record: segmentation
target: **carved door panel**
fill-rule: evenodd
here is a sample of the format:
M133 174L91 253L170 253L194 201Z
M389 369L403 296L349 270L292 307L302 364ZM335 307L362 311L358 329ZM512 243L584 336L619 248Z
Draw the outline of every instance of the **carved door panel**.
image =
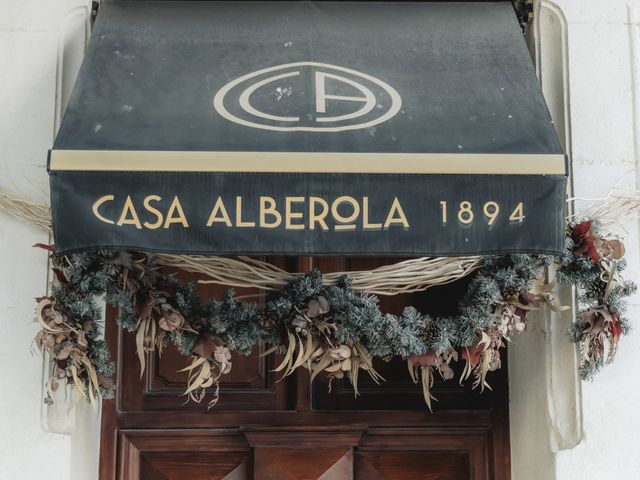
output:
M142 382L135 350L135 338L107 322L107 336L118 365L118 393L116 401L104 401L102 434L100 478L124 480L297 479L348 480L352 479L509 480L509 463L506 367L489 377L493 391L480 394L453 381L434 385L433 392L438 399L431 414L426 408L420 388L411 382L402 359L375 362L375 367L387 381L378 386L365 374L361 375L357 400L348 381L333 382L331 394L327 379L320 375L311 386L308 371L301 370L284 379L272 371L279 362L273 355L262 357L263 345L247 357L234 354L232 372L222 378L220 400L209 412L205 403L185 403L183 373L177 372L189 362L169 346L162 355L149 354ZM382 298L381 305L385 311L397 312L409 304L429 313L446 313L453 310L466 285L452 285L423 293ZM325 257L316 259L306 258L270 259L290 271L369 269L398 259L344 258ZM220 296L226 288L215 286L200 286L201 294ZM241 296L257 292L237 291Z
M323 426L248 426L241 429L253 450L253 462L254 480L350 480L354 478L354 450L366 430L366 425L347 425L334 426L330 428Z
M476 431L405 427L372 428L366 425L347 425L338 426L316 425L274 427L252 425L236 429L188 430L127 430L119 433L120 448L118 478L129 480L180 480L184 479L203 480L379 480L394 479L454 480L504 478L490 473L488 458L490 442L490 432L480 430Z
M120 463L116 478L148 480L179 480L183 479L200 480L248 480L252 478L251 452L246 442L237 432L225 431L208 432L196 431L133 431L121 431L119 435L120 449Z

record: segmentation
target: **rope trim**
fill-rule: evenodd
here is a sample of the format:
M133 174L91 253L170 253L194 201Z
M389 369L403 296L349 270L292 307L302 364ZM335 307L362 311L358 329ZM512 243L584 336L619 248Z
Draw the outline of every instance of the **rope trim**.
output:
M353 279L353 289L387 296L424 291L433 286L451 283L467 276L483 265L483 258L479 256L468 257L424 257L407 260L380 267L372 270L328 273L323 276L323 282L327 285L334 285L346 273ZM224 285L240 288L251 288L267 291L279 290L300 274L287 272L269 263L243 256L237 257L173 254L156 254L155 258L159 266L180 269L203 276L198 283ZM569 217L570 222L585 217L601 219L601 228L605 230L620 228L619 221L621 217L627 219L631 213L640 210L640 196L636 191L631 193L611 194L606 198L601 200L593 207ZM16 198L5 192L0 192L0 209L17 218L44 231L51 232L51 212L48 206L33 203Z
M370 270L346 272L336 272L324 275L323 282L327 285L335 285L341 277L347 273L353 280L353 290L365 291L380 295L394 295L424 291L433 286L451 283L468 275L482 266L483 261L481 256L471 257L445 257L437 258L425 257L407 260ZM279 290L301 274L287 272L269 263L247 257L229 257L175 254L158 254L153 256L159 266L179 269L204 276L198 283L207 284L217 284L240 288L252 288L267 291ZM47 232L52 231L51 212L49 207L18 199L4 192L0 192L0 209L25 222Z

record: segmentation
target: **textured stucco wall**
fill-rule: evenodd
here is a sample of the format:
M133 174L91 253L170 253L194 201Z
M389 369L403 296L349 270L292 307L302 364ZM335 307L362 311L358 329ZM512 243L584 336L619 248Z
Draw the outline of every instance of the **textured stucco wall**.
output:
M63 74L61 66L66 65L67 75L75 71L73 58L84 45L84 30L90 0L0 0L0 187L20 197L44 203L48 198L48 181L46 173L46 152L52 141L61 104L70 88L70 79ZM30 480L40 478L55 480L69 480L73 469L70 461L71 436L45 431L41 425L57 421L43 416L41 383L43 376L42 357L31 349L31 342L38 328L33 321L34 298L45 293L47 265L46 254L30 246L39 242L48 243L48 235L0 213L0 329L2 341L0 354L0 480ZM63 410L63 428L74 423L75 413L69 416ZM85 471L79 478L90 480ZM82 422L81 431L88 422Z
M568 23L573 157L575 194L579 197L596 197L605 195L613 188L638 188L638 173L640 129L640 78L638 68L640 61L640 1L558 0L557 4L562 8ZM615 364L603 370L593 382L587 382L582 385L583 440L577 447L557 453L556 460L557 480L591 479L632 480L640 478L640 458L638 454L637 429L640 424L640 376L636 373L640 362L640 327L637 294L628 315L636 323L631 335L623 339ZM629 231L627 243L628 275L638 281L640 269L637 220L629 220L625 226Z
M583 199L603 197L613 189L633 190L638 188L638 162L640 158L640 70L640 0L622 0L540 0L539 51L543 88L556 123L563 122L562 111L553 111L561 101L562 90L567 96L568 122L562 126L568 129L567 146L572 155L574 196ZM557 319L547 319L546 331L539 329L516 341L510 351L512 467L514 480L634 480L640 477L640 458L637 454L637 428L640 423L640 382L635 371L640 362L640 331L637 327L622 341L616 362L602 371L592 382L582 382L572 395L570 381L556 372L569 364L560 366L560 358L569 359L565 348L550 348L550 342L558 342ZM627 276L637 281L639 272L638 221L630 219L620 226L627 230ZM638 297L634 296L628 316L634 321L639 313ZM586 203L580 200L576 202L577 211ZM564 34L567 52L561 53ZM558 85L550 85L555 74ZM559 85L564 77L566 85ZM560 324L562 334L566 326Z
M41 251L31 248L31 244L47 241L46 235L3 215L0 219L0 330L3 340L0 358L0 480L29 480L34 478L91 480L95 477L96 415L89 408L65 418L65 412L49 412L41 407L42 360L30 350L30 343L37 330L33 317L33 297L43 294L46 284L46 257ZM598 197L617 185L636 189L640 152L640 0L559 0L545 4L562 12L568 35L568 92L575 192L578 197ZM23 197L42 202L47 199L46 156L77 67L77 58L84 45L85 26L89 0L0 0L0 187ZM616 363L602 372L594 382L582 385L577 414L582 419L582 439L576 447L553 454L549 423L549 393L531 386L547 385L549 372L540 358L548 354L543 331L538 331L513 346L520 351L511 363L512 371L528 374L512 394L512 420L518 431L512 430L515 480L634 480L640 477L640 458L635 440L640 419L640 382L635 368L640 364L640 328L636 327L631 336L624 339ZM629 222L628 258L632 275L637 278L640 268L637 221ZM62 429L76 425L72 435L47 433L41 427L42 423ZM633 319L640 311L635 306L629 314ZM562 426L562 411L554 421ZM73 463L70 455L71 447L75 450Z

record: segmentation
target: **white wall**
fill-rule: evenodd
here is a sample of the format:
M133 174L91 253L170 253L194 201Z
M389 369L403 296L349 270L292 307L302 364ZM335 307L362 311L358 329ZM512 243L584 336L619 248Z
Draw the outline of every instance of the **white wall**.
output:
M46 171L46 152L51 145L59 113L70 86L71 78L77 68L77 53L83 49L88 9L91 2L87 0L0 0L0 188L17 196L39 202L46 202L48 198L48 181ZM31 349L31 342L38 329L33 321L34 297L41 296L46 290L47 261L44 251L30 247L37 242L48 243L47 235L0 213L0 335L2 342L0 349L0 480L30 480L38 478L53 480L68 480L73 469L70 460L71 436L46 432L41 425L49 420L42 416L42 358Z
M638 188L640 133L640 71L640 0L557 0L568 22L574 179L575 193L577 197L596 197L605 194L617 185L629 189ZM640 365L640 330L638 300L638 295L630 301L634 304L628 315L636 326L630 335L622 340L616 362L601 372L594 381L584 383L582 389L583 421L583 440L577 447L557 453L556 460L557 479L561 480L588 479L637 480L640 476L640 456L638 452L637 429L640 424L640 377L637 370ZM627 226L630 232L626 243L629 268L627 275L637 280L640 267L637 221L629 221Z
M598 198L615 189L637 190L640 155L640 0L538 0L539 65L543 88L555 120L567 130L566 147L572 153L574 195L581 198ZM636 327L629 336L622 339L616 363L606 368L591 382L584 382L574 391L571 378L560 369L571 367L571 352L559 345L558 327L566 328L559 319L547 319L546 332L538 330L524 338L518 339L510 352L512 469L514 480L635 480L640 478L640 457L638 453L637 428L640 424L640 378L635 371L640 363L640 329ZM637 220L630 219L625 226L628 231L626 243L629 267L626 275L637 281L640 264ZM640 312L637 294L632 300L628 317L634 322ZM568 123L557 108L562 102L561 93L567 94ZM567 54L562 58L563 40L567 42ZM585 202L576 202L578 211Z
M519 372L517 381L512 380L512 428L514 480L635 480L640 478L640 457L637 453L636 429L640 424L640 381L640 325L621 344L617 362L603 371L592 383L583 384L581 393L568 385L571 377L551 374L549 369L561 369L560 361L537 362L538 357L548 354L549 341L540 330L520 340L511 364L511 372ZM640 0L542 0L549 8L556 7L564 18L568 41L567 107L570 111L570 142L573 152L575 193L580 197L593 197L604 194L617 184L636 189L640 154ZM0 350L0 480L30 480L35 478L92 480L96 476L96 415L89 409L81 409L72 436L47 433L40 426L72 427L74 419L46 409L41 417L42 362L38 354L31 353L30 343L38 328L33 323L33 297L43 294L46 284L46 259L44 253L30 246L36 242L47 242L47 236L0 213L0 331L4 342ZM84 45L90 0L0 0L0 187L28 200L43 201L47 200L46 151L50 146L61 112L64 108ZM631 222L628 246L629 274L637 278L640 266L637 222ZM560 405L561 414L554 416L554 396L535 388L541 384L557 391L574 391L571 398ZM561 436L552 438L553 428L540 429L540 423L555 425ZM556 453L551 451L571 444L573 439L580 442L576 447ZM635 306L629 314L632 319L639 317L640 309ZM541 68L552 68L541 55ZM549 378L566 382L549 386ZM578 401L571 416L571 399Z

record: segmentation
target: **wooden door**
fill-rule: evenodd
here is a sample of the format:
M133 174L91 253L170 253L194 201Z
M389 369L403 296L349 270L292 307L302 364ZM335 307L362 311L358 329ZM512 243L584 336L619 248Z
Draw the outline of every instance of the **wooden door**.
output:
M187 360L170 347L161 357L149 353L145 375L141 382L135 351L135 339L108 322L107 336L118 365L118 394L116 400L104 401L100 471L101 480L246 480L250 479L299 480L375 480L379 479L428 480L505 480L510 478L507 400L506 357L501 371L495 372L489 378L493 390L480 394L454 381L435 385L433 391L438 399L432 414L426 409L420 389L409 380L406 367L400 359L377 363L376 367L387 382L379 386L361 376L360 397L355 399L349 382L335 383L330 394L326 378L317 378L311 386L308 373L301 370L284 379L271 371L278 358L260 356L261 347L248 357L237 356L233 361L233 371L222 378L220 402L209 412L204 405L183 402L184 374L176 372L187 364ZM410 304L424 311L445 313L453 309L465 284L434 288L424 293L385 298L380 302L385 310L395 312ZM383 259L326 257L322 258L281 258L270 260L291 271L368 269L391 261ZM209 286L200 290L207 295L220 295L225 288Z

